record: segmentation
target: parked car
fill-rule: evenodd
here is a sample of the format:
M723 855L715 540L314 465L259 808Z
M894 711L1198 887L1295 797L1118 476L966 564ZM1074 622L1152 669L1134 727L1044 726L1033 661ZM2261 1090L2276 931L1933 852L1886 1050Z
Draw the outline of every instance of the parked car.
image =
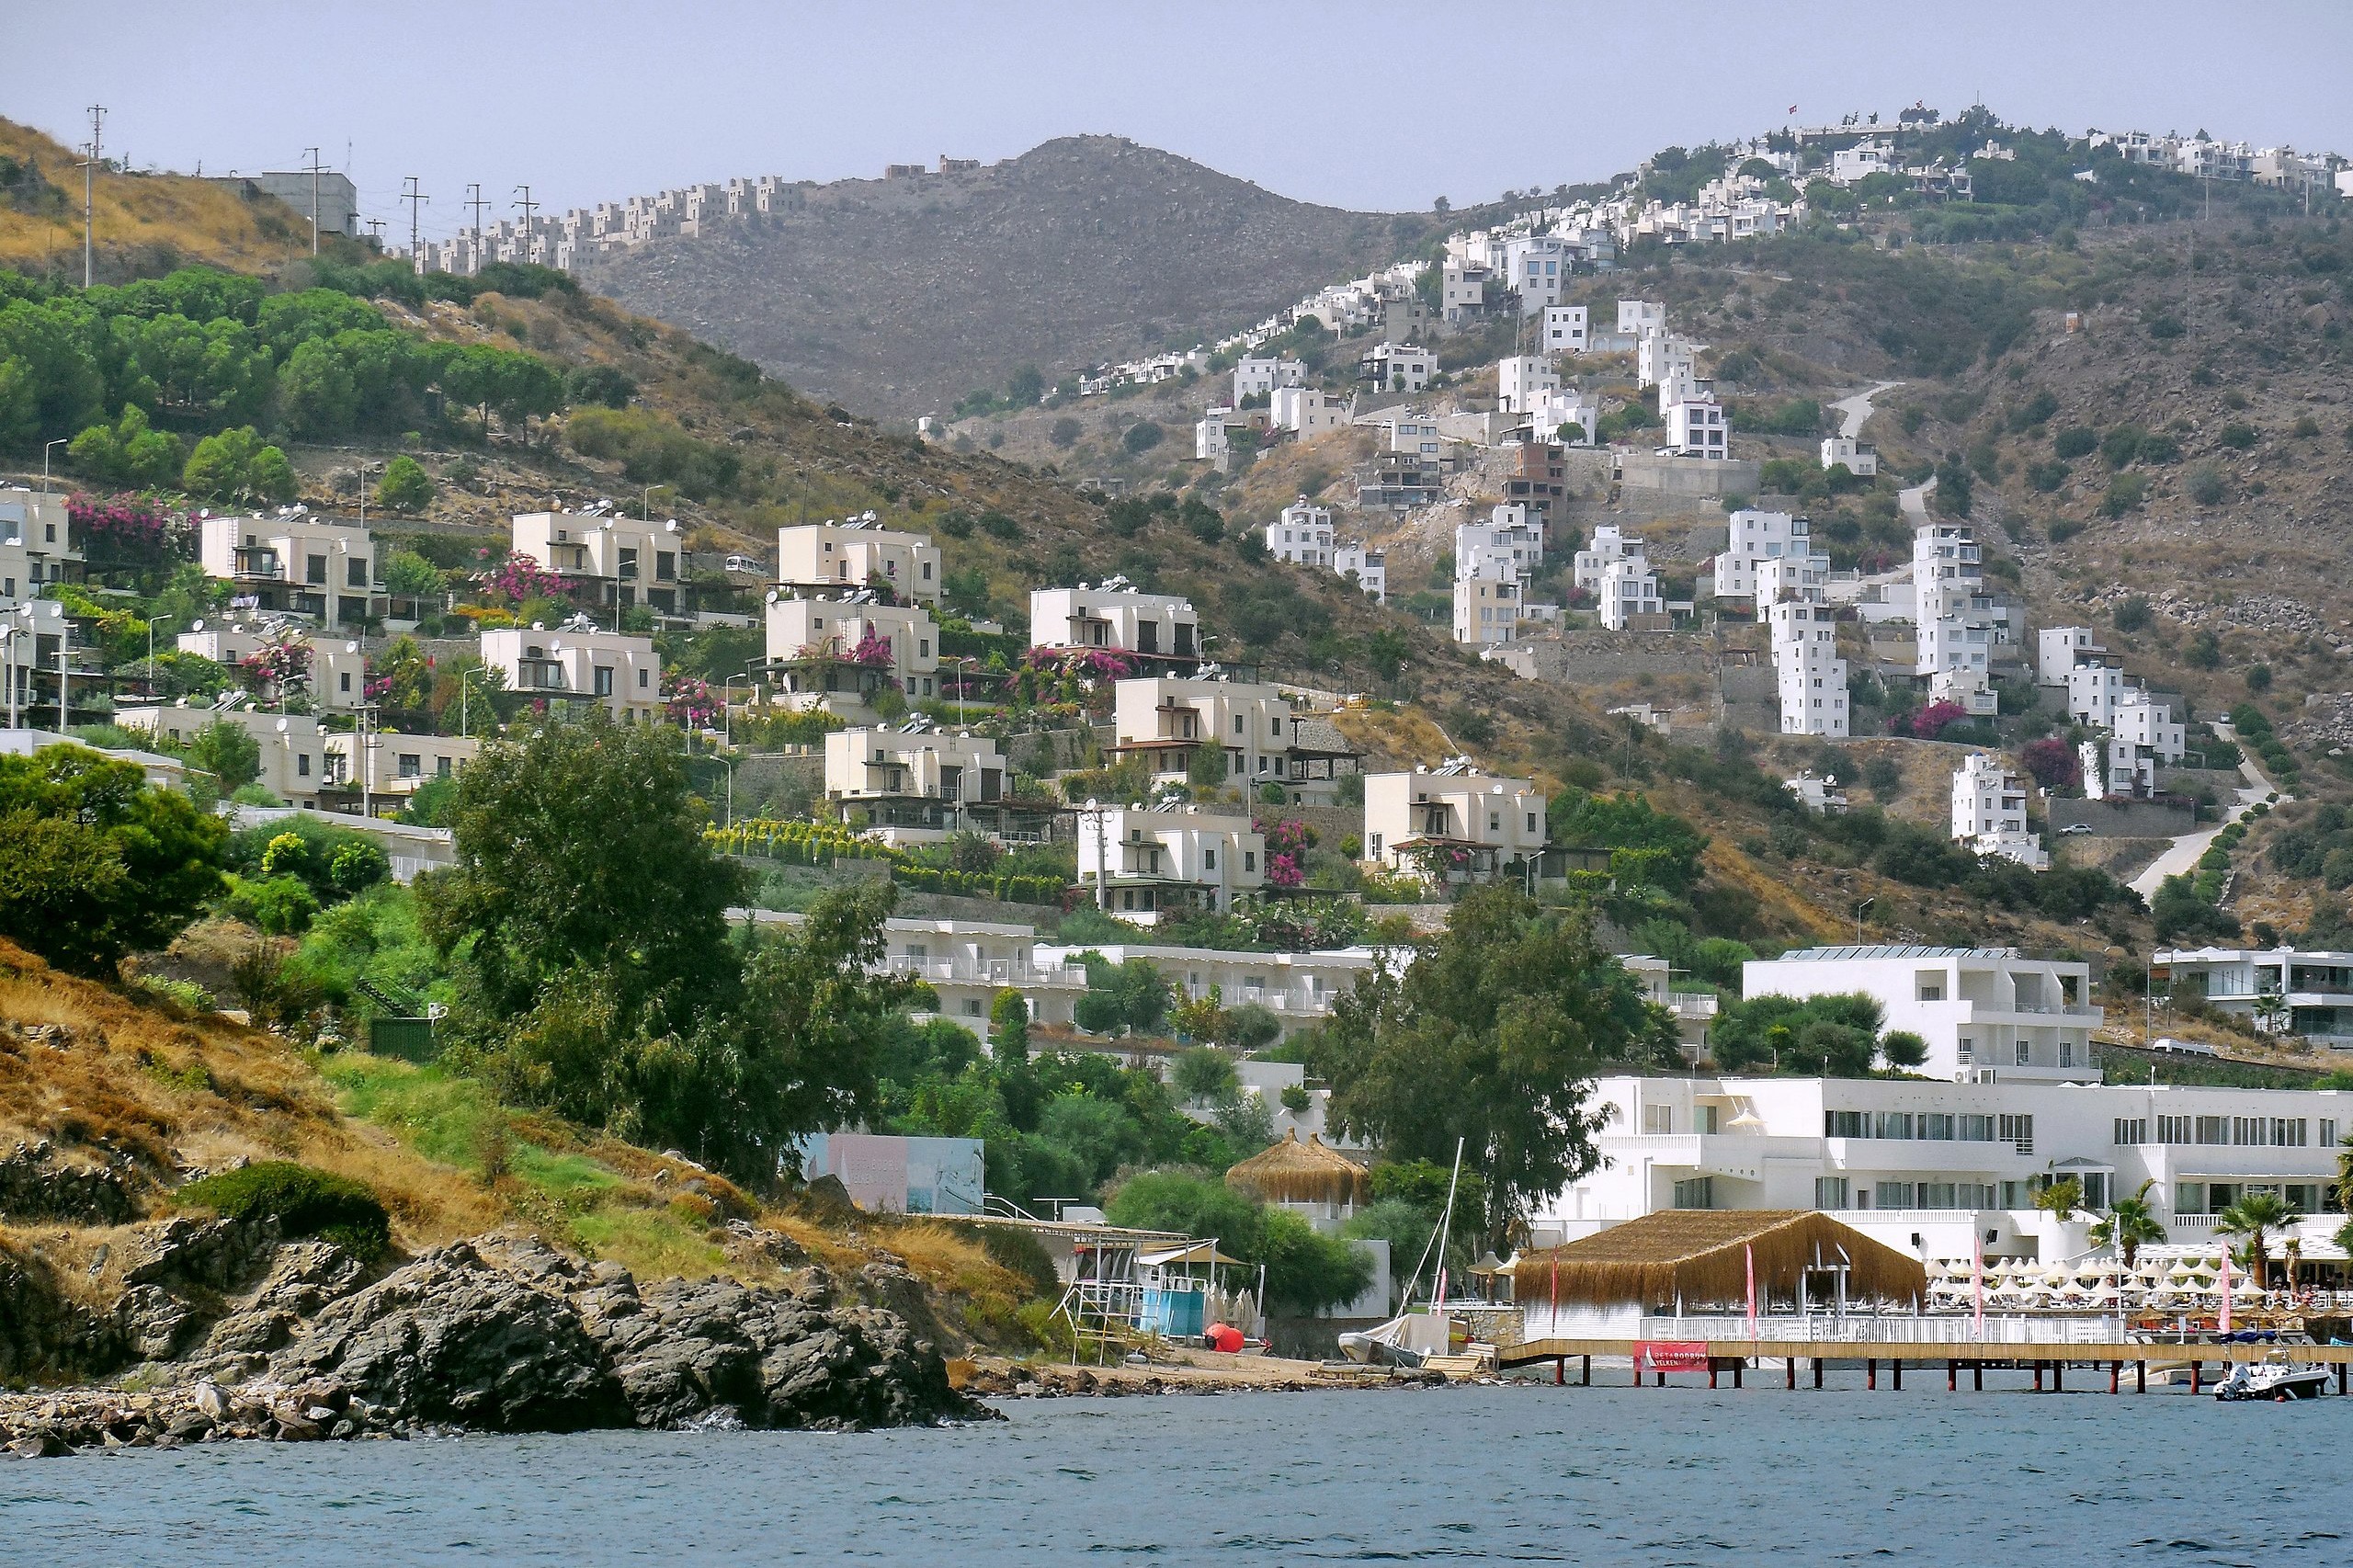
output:
M2090 824L2077 823L2060 827L2057 831L2060 835L2090 835L2094 830Z
M725 558L724 570L731 573L741 573L756 574L765 571L764 563L753 558L739 554L733 554Z

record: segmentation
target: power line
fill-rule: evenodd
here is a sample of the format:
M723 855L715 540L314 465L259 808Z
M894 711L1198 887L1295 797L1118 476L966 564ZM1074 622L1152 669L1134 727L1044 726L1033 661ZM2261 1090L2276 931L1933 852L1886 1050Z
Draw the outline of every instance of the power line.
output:
M418 235L419 216L422 205L428 203L430 197L421 192L419 176L412 176L404 178L406 187L400 199L411 203L412 216L412 234L411 259L414 269L421 275L425 270Z

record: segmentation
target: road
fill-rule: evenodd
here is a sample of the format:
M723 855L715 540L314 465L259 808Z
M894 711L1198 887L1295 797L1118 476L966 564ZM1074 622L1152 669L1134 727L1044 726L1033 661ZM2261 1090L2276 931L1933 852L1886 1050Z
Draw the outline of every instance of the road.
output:
M1936 487L1937 480L1933 475L1921 484L1900 490L1899 499L1902 511L1911 521L1915 528L1927 526L1930 521L1927 503L1927 494Z
M2251 806L2275 793L2274 786L2256 766L2251 756L2242 756L2241 776L2249 781L2236 791L2236 799L2214 826L2176 838L2170 846L2128 884L2145 900L2152 900L2165 878L2189 873L2223 826L2243 817ZM2229 723L2217 720L2211 727L2225 739L2231 738Z
M1866 422L1872 413L1872 401L1876 396L1905 383L1899 381L1888 381L1876 384L1866 391L1835 403L1831 406L1842 415L1840 436L1850 438L1859 437Z

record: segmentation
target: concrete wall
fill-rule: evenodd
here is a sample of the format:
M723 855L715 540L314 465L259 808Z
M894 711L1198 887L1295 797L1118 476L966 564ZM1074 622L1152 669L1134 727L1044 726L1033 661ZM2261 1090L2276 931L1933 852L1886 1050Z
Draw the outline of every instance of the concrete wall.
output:
M2077 824L2088 824L2095 835L2116 837L2174 837L2195 829L2189 806L2147 800L2101 800L2052 799L2047 802L2051 832Z
M1621 483L1628 489L1652 489L1683 495L1716 497L1731 494L1755 494L1761 479L1761 463L1755 460L1665 457L1651 453L1629 453L1618 464Z
M1703 636L1672 631L1585 630L1563 631L1557 638L1531 640L1517 644L1501 660L1529 678L1579 683L1601 683L1640 676L1710 675L1718 667L1719 655L1712 642Z

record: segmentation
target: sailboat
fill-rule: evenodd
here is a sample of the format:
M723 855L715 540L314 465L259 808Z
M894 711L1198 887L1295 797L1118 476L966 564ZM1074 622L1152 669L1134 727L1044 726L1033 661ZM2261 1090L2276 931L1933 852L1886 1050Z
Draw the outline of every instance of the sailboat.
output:
M1464 1142L1459 1138L1441 1227L1417 1266L1398 1316L1370 1330L1340 1334L1337 1346L1347 1359L1365 1365L1418 1369L1431 1357L1449 1354L1450 1322L1445 1313L1445 1257ZM1414 1294L1434 1249L1438 1262L1432 1308L1418 1313L1411 1309Z

